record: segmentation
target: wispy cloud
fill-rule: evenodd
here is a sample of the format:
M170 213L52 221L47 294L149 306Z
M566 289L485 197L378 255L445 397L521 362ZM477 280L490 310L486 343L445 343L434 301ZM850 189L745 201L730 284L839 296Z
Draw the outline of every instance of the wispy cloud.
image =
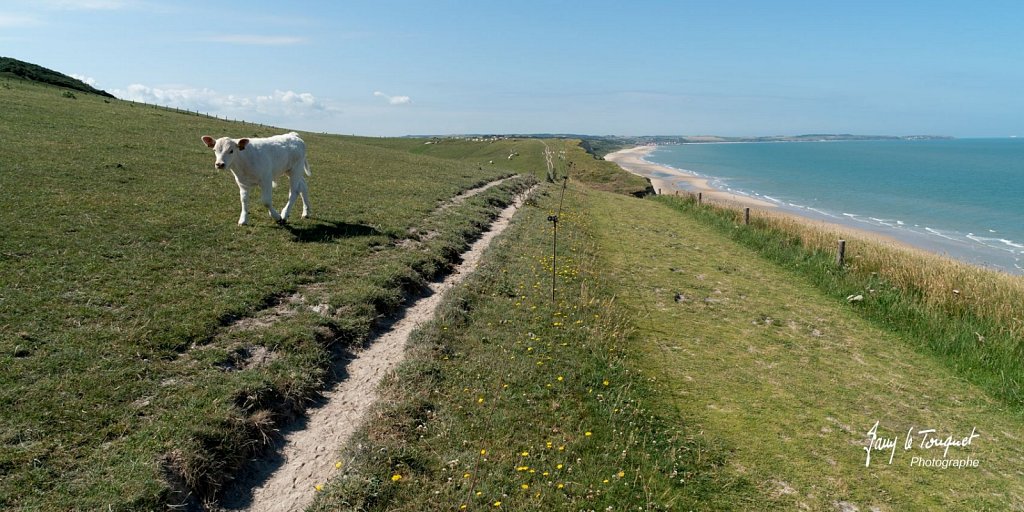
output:
M0 27L5 28L16 28L37 26L43 24L40 20L34 16L17 14L4 13L0 13Z
M283 46L290 45L307 44L309 39L302 37L235 34L200 37L193 41L241 45Z
M386 99L392 105L399 105L408 104L412 101L409 96L399 95L394 96L386 94L380 91L376 91L372 94L376 97L381 97Z
M75 10L118 10L135 6L138 2L131 0L43 0L39 4L52 9Z
M152 87L141 84L131 84L125 90L117 89L108 91L119 98L123 99L198 111L215 115L242 118L253 120L264 119L294 119L333 110L310 93L276 90L266 95L242 96L222 93L211 89L182 86L164 87Z

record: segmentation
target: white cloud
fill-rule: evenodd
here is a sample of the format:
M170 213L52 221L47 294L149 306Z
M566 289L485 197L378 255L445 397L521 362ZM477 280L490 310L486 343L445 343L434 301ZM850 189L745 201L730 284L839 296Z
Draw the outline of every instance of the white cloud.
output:
M97 82L94 78L82 75L72 73L72 74L68 75L90 86L95 87Z
M0 13L0 27L7 28L15 28L37 26L42 24L39 19L32 16L26 15L4 13Z
M197 38L193 41L245 45L278 46L305 44L309 42L308 38L288 36L277 36L234 34L218 35Z
M272 93L264 95L244 96L225 94L209 88L197 88L184 86L152 87L141 84L131 84L125 90L117 89L109 91L118 98L208 113L213 115L257 121L264 120L274 122L299 119L333 110L310 93L276 90Z
M400 105L407 104L411 103L411 98L408 96L394 96L388 95L380 91L376 91L372 94L376 97L386 98L391 105Z
M54 9L75 10L117 10L133 6L136 2L129 0L46 0L41 3L47 7Z

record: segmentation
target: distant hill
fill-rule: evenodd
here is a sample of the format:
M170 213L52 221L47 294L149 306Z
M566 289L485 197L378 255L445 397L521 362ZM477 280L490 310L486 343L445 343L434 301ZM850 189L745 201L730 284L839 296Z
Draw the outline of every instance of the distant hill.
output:
M93 87L79 80L48 68L7 57L0 57L0 76L6 75L83 92L89 93L111 98L115 98L112 94Z
M589 153L598 158L617 150L639 145L652 144L660 144L664 145L733 142L801 142L891 140L926 140L953 139L953 137L936 135L918 135L898 136L876 135L832 134L783 135L752 137L735 137L708 135L684 136L623 136L538 133L536 134L517 134L429 135L414 135L408 137L419 138L464 138L476 140L499 140L511 138L574 139L581 140L580 146Z

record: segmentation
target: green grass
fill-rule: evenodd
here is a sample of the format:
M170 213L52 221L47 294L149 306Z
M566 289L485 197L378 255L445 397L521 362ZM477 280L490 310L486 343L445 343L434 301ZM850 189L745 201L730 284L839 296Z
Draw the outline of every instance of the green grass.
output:
M596 195L591 208L601 267L618 297L618 304L635 319L634 342L645 354L643 367L654 374L687 420L730 451L727 468L737 472L758 489L763 500L758 506L735 508L832 510L852 504L862 510L1012 509L1024 506L1024 489L1018 467L1024 456L1019 435L1022 417L1018 408L1010 408L948 364L944 357L922 349L920 340L863 312L874 298L850 304L840 292L823 293L805 267L826 268L814 255L779 266L777 252L766 259L763 254L783 243L767 234L745 233L756 228L716 221L720 215L671 200L641 201L606 194ZM950 448L950 458L971 457L980 461L979 469L936 469L909 466L913 455L942 458L942 450L902 450L907 430L933 428L943 435L967 436L975 426L981 436L969 449ZM865 467L867 432L877 420L880 435L901 437L893 465L876 452L870 467Z
M504 166L545 178L547 166L543 155L546 147L556 155L555 167L557 176L564 177L567 173L571 179L585 184L592 189L639 196L646 194L650 186L646 179L624 171L615 164L594 157L586 152L578 139L540 139L514 138L503 140L468 143L464 140L452 138L425 140L421 139L385 139L363 138L358 140L367 144L392 149L407 151L411 153L461 161L486 169L496 166Z
M826 295L839 299L859 295L865 299L856 304L858 312L882 326L902 334L918 349L935 355L960 377L978 385L1016 411L1024 411L1024 323L1024 279L983 269L966 264L868 239L860 239L825 228L772 215L756 215L748 228L738 229L738 212L710 206L699 206L690 198L663 197L659 200L688 215L697 218L773 262L791 270L814 283ZM834 247L838 238L847 238L847 265L841 270L835 266Z
M559 186L548 185L536 204L520 210L512 226L486 254L482 266L444 302L436 319L416 332L397 375L383 383L378 408L340 456L343 467L318 498L313 510L524 510L677 510L752 506L759 498L742 476L724 467L728 454L658 399L649 375L637 371L637 348L631 341L632 325L606 284L597 258L590 192L575 186L568 190L561 216L557 303L550 301L550 214L557 205Z
M229 174L213 170L211 153L199 140L200 135L258 136L285 131L235 123L83 95L74 100L60 97L60 90L13 79L1 90L0 139L5 141L0 187L6 197L0 227L0 410L0 508L89 509L158 509L189 491L207 499L239 463L260 447L268 431L297 412L325 381L332 347L361 342L376 317L400 305L404 291L441 272L516 192L529 185L533 177L518 178L455 207L435 212L444 200L474 186L516 172L511 166L480 167L463 162L368 145L354 138L305 134L313 176L310 181L314 218L279 227L253 204L251 227L237 227L237 188ZM241 319L263 316L283 303L285 315L266 325L239 329ZM279 187L275 202L282 205L287 187ZM321 304L331 315L320 315L311 309ZM421 241L414 247L398 243L407 238ZM269 355L252 363L252 352ZM287 306L294 295L305 302Z

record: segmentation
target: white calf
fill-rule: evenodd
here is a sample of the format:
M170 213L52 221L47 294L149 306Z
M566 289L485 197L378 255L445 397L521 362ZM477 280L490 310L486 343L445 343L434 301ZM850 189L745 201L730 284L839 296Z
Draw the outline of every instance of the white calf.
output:
M240 192L241 204L241 213L238 224L243 225L247 223L247 206L249 190L256 186L261 188L261 203L268 208L271 217L278 223L284 223L288 216L297 196L301 195L303 206L302 218L310 216L310 204L308 196L308 187L304 176L312 176L306 157L305 142L294 132L286 134L263 138L244 138L235 140L225 137L216 140L208 136L203 136L202 141L215 152L215 168L220 169L229 169L234 176ZM283 174L289 176L290 190L288 201L279 214L272 205L272 187L276 185L276 180Z

